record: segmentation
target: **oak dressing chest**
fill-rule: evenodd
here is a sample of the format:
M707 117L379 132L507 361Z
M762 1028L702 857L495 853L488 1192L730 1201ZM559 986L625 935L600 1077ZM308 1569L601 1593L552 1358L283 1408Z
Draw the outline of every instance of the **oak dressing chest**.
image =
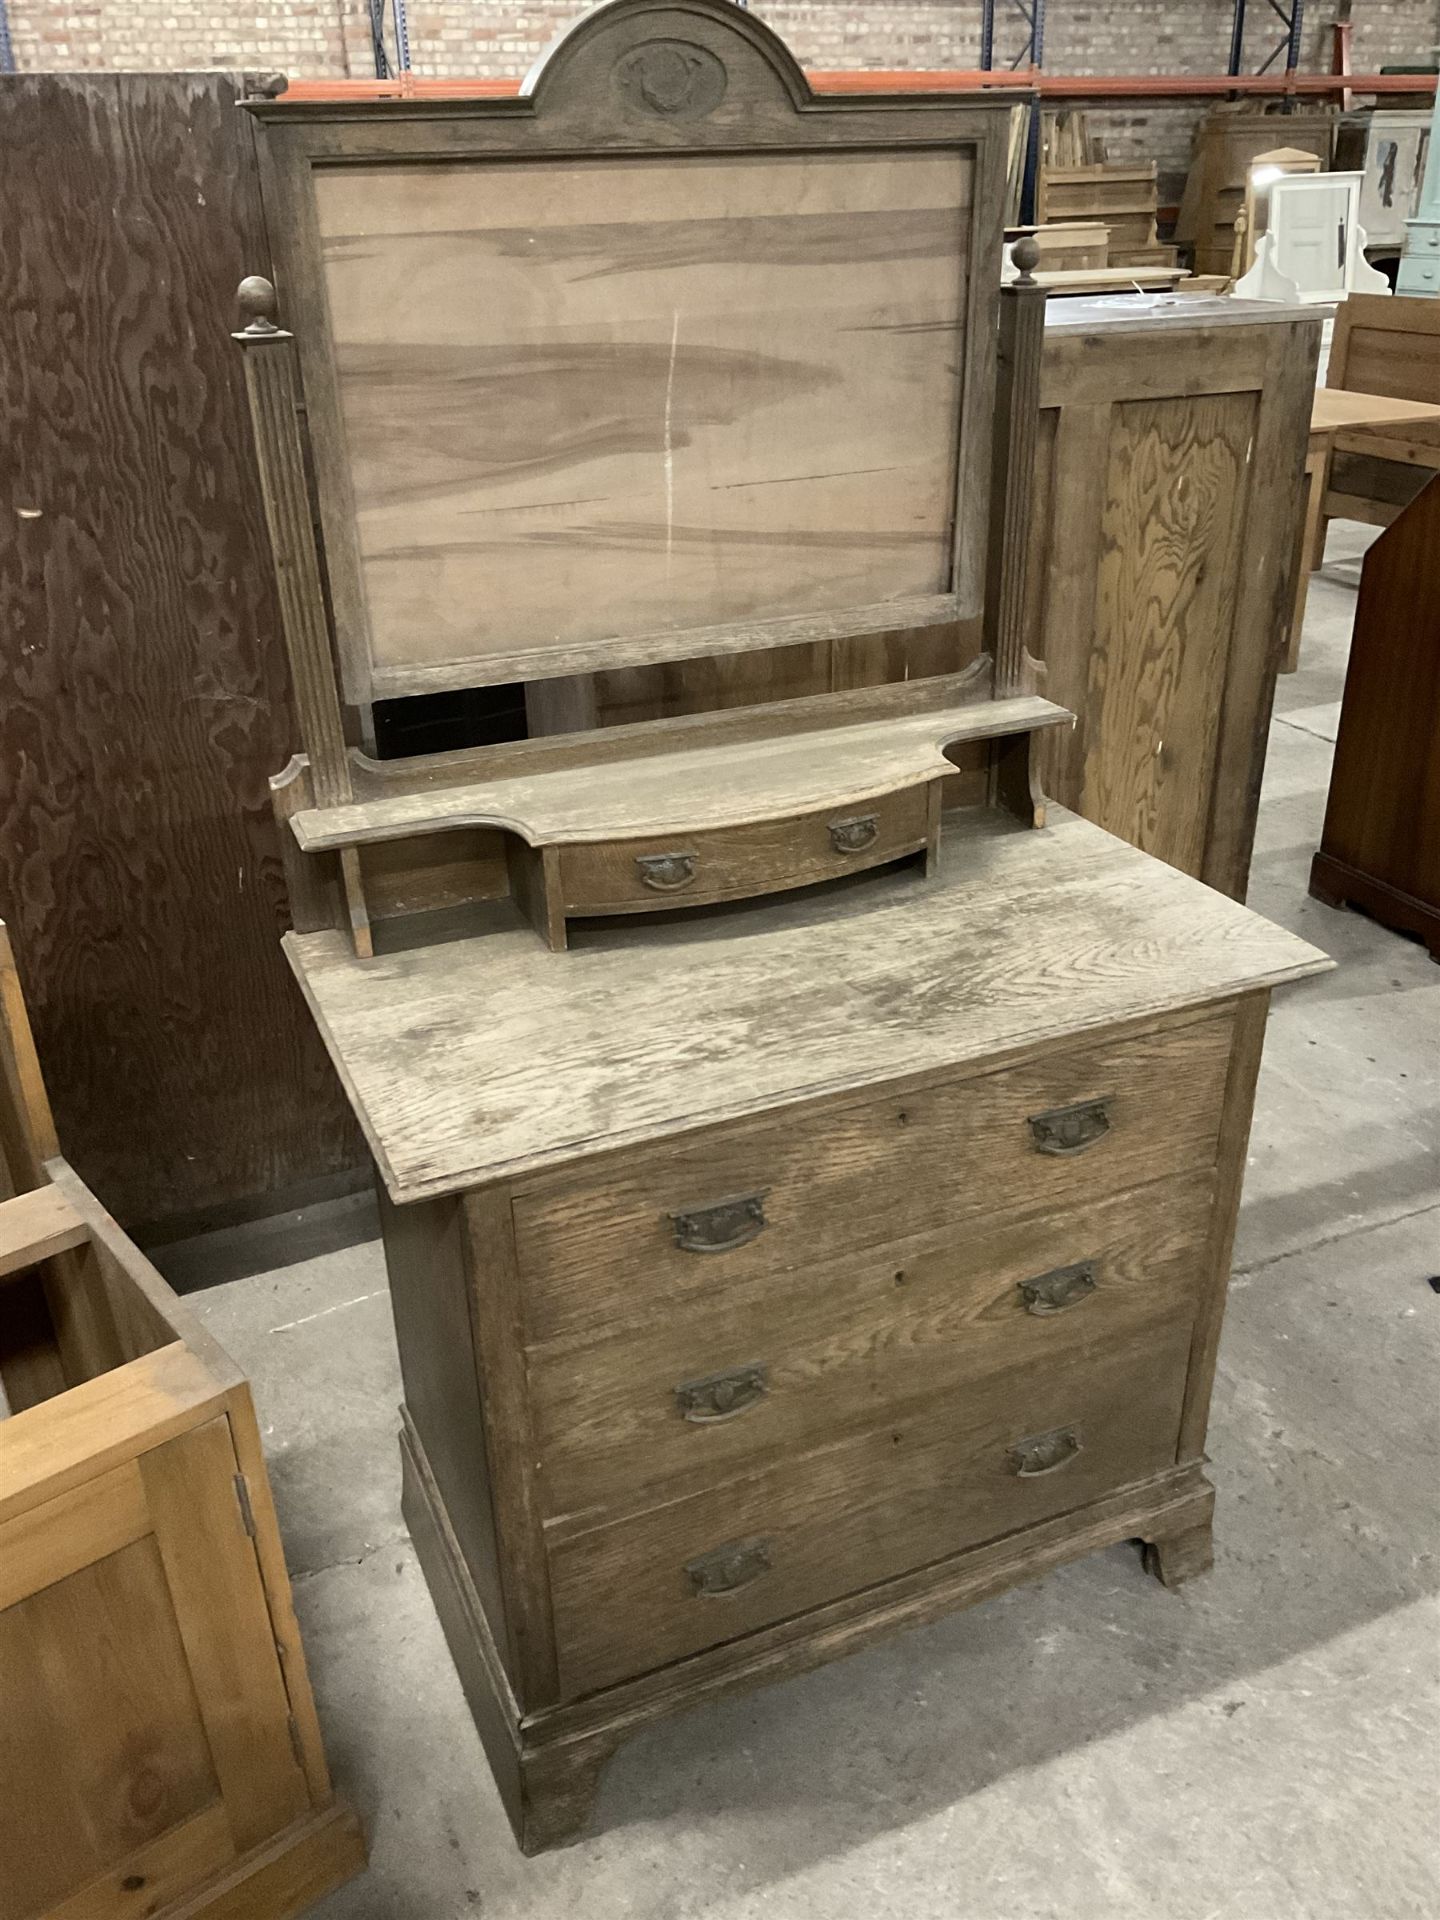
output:
M375 1156L404 1385L404 1512L506 1806L528 1852L576 1832L614 1744L654 1716L831 1656L1115 1540L1139 1538L1167 1583L1209 1564L1204 1433L1268 989L1326 964L1314 949L1040 797L1034 744L1072 717L1040 695L1023 633L1044 298L1028 275L999 290L1007 104L983 96L817 96L769 29L727 0L617 0L584 16L512 100L256 107L280 294L250 282L242 343L306 750L276 781L295 926L286 950ZM588 677L796 652L848 661L821 693L598 731L584 727ZM533 738L390 763L360 749L374 700L524 680ZM927 671L883 685L897 635Z

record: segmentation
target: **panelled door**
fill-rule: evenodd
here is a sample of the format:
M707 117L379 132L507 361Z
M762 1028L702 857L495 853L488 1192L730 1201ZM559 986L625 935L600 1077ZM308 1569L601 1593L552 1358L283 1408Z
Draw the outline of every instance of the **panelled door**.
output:
M226 1416L220 1415L0 1524L0 1920L101 1920L120 1912L149 1913L204 1881L308 1811L311 1797L296 1753L287 1695L250 1528L249 1503Z

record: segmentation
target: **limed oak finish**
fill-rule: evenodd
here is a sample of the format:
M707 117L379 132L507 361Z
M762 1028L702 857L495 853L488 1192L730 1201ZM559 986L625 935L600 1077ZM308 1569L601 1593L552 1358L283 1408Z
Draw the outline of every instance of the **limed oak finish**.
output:
M584 16L513 100L260 110L290 341L266 284L246 288L243 344L308 755L277 780L297 929L287 951L376 1158L404 1384L404 1510L508 1810L530 1852L582 1825L601 1761L631 1728L735 1685L812 1663L1118 1538L1141 1537L1170 1584L1208 1563L1211 1493L1199 1466L1267 989L1325 964L1315 951L1070 813L1050 824L1034 761L1073 716L1045 696L1028 636L1028 543L1059 497L1034 500L1045 298L1022 239L1014 283L999 288L1008 106L982 96L815 96L768 28L729 0L617 0ZM1160 456L1172 386L1114 411L1119 457L1161 481L1123 488L1114 536L1167 540L1222 519L1224 565L1206 548L1186 582L1185 701L1232 700L1254 660L1231 642L1241 528L1227 482L1285 480L1285 437L1257 397L1296 336L1288 318L1220 384L1219 414ZM518 676L555 727L507 746L388 765L347 749L342 701ZM602 728L590 724L620 677L685 670L723 691L753 659L762 673L748 704ZM297 409L304 382L340 667L331 665ZM1123 755L1125 716L1090 702L1087 735ZM1109 654L1116 684L1136 627L1124 585ZM830 662L804 693L779 658ZM1203 767L1218 792L1234 749Z
M1171 1583L1208 1565L1211 1493L1200 1466L1267 989L1325 966L1317 951L1073 815L1059 811L1042 834L982 807L949 819L930 884L895 874L668 924L587 929L566 954L544 952L521 925L359 961L341 930L290 936L288 954L369 1139L385 1186L384 1229L405 1386L405 1510L506 1805L527 1851L550 1845L583 1825L599 1765L628 1731L733 1687L810 1665L1117 1539L1148 1540L1155 1570Z
M353 1814L332 1795L248 1384L60 1157L4 928L0 927L0 1619L0 1920L263 1920L294 1916L364 1867L364 1845Z
M734 717L734 721L610 733L582 753L538 749L491 755L498 778L414 789L372 765L373 796L349 804L297 811L289 824L304 854L354 850L464 829L508 836L507 856L515 897L552 947L564 946L568 918L653 910L667 903L691 906L785 890L923 854L928 870L935 858L944 782L955 777L961 751L972 743L1005 742L1026 764L1011 804L1036 825L1041 815L1027 776L1031 734L1073 720L1069 713L1040 698L985 699L985 685L958 675L876 693L854 711L833 700Z

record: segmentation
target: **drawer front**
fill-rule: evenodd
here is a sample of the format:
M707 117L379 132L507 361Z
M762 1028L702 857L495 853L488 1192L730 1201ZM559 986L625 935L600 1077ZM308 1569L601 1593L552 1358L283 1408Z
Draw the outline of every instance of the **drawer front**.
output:
M531 1351L528 1367L545 1513L566 1525L592 1525L808 1452L1001 1370L1048 1366L1087 1346L1122 1344L1192 1303L1204 1270L1214 1176L1208 1170L1077 1206L1062 1217L1034 1216L957 1238L946 1228L820 1267L780 1274L692 1301L655 1323Z
M1012 1068L854 1105L790 1111L615 1158L608 1176L577 1177L518 1194L513 1204L517 1256L525 1288L527 1339L536 1344L581 1328L671 1312L683 1301L785 1269L809 1267L937 1227L1049 1208L1062 1209L1162 1177L1209 1167L1215 1158L1233 1020L1228 1011L1167 1030L1056 1052Z
M673 1502L551 1546L552 1597L563 1695L570 1697L645 1672L992 1538L1068 1511L1174 1463L1192 1319L1184 1312L1151 1330L1143 1344L1077 1351L1069 1365L993 1374L839 1445L776 1465L764 1475Z
M929 830L929 787L923 785L840 809L677 836L566 846L560 853L561 889L566 912L580 915L652 911L670 905L698 905L812 884L903 857L926 847Z

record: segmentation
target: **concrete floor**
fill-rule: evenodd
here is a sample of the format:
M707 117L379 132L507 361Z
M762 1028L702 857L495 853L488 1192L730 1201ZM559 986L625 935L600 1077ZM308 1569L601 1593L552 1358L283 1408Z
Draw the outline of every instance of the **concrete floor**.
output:
M1311 595L1302 672L1280 683L1250 901L1338 957L1339 971L1277 994L1268 1037L1211 1438L1218 1494L1216 1571L1174 1596L1142 1575L1135 1551L1122 1547L830 1668L680 1718L635 1738L608 1768L593 1839L528 1863L515 1851L400 1518L394 1412L399 1390L380 1250L373 1242L209 1290L191 1302L253 1377L333 1769L371 1832L371 1872L316 1910L323 1920L547 1920L571 1911L584 1920L885 1920L1428 1920L1440 1910L1436 1588L1440 1565L1440 1297L1426 1282L1440 1267L1440 972L1416 944L1308 900L1305 876L1319 834L1363 534L1340 526Z

